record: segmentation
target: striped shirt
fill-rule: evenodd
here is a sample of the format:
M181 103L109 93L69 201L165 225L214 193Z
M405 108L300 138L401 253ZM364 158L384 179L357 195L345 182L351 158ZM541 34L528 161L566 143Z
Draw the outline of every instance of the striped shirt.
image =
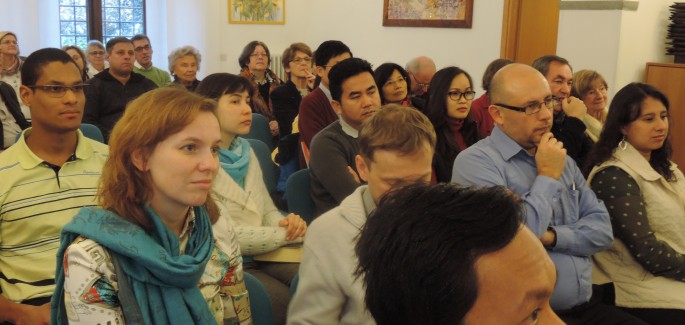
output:
M47 163L34 154L28 147L23 136L16 143L0 155L0 293L9 300L19 302L29 299L51 296L54 289L54 280L56 261L56 252L60 244L60 230L78 211L81 207L96 205L95 197L102 168L108 156L108 146L86 138L78 130L78 143L74 156L59 169Z

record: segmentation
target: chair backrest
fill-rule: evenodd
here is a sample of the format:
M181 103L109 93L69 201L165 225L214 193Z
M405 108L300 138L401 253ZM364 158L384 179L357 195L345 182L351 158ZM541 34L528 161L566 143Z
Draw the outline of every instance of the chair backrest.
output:
M247 139L259 162L260 167L262 171L263 178L267 189L269 193L273 193L276 189L277 178L276 171L276 167L275 163L271 159L270 152L266 144L259 140L255 139Z
M91 139L95 140L99 142L104 143L104 137L100 129L96 126L92 124L85 123L81 123L80 129L84 135L85 136Z
M80 129L84 135L84 136L96 141L103 143L104 143L104 137L100 129L96 126L92 124L85 123L81 123ZM16 139L14 140L18 141L20 136L24 132L17 134Z
M306 224L310 224L314 217L315 211L314 203L311 198L310 189L310 173L309 169L302 169L292 174L288 179L286 183L286 190L285 194L288 205L289 212L296 213L308 223Z
M243 137L247 139L255 139L259 140L263 142L268 146L269 152L272 152L274 148L273 139L271 135L268 119L262 115L257 113L252 113L252 124L249 133Z
M290 288L289 286L290 292L290 296L292 297L295 295L299 281L299 272L295 274L295 275L291 281Z
M252 321L254 325L274 325L274 321L271 302L267 291L263 284L254 276L246 272L243 273L245 283L249 296Z

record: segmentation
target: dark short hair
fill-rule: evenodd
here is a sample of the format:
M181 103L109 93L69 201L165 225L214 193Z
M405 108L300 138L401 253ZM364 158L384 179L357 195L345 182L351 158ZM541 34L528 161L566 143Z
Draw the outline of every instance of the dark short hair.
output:
M345 53L349 53L351 57L353 55L349 47L342 42L337 40L328 40L321 43L314 53L314 62L316 66L325 66L332 58L340 55Z
M360 74L367 72L373 77L374 73L371 64L365 60L358 58L349 58L340 62L333 67L331 69L328 76L329 80L329 87L332 99L340 102L342 94L342 85L345 80Z
M255 50L257 46L262 46L266 52L267 58L267 66L270 65L271 60L270 55L270 51L266 44L260 41L255 40L248 43L244 48L238 59L239 64L241 69L247 67L250 61L250 56Z
M379 90L380 99L382 104L385 104L385 100L384 95L382 89L385 84L391 76L396 69L402 76L406 80L408 95L411 90L411 79L407 71L399 65L394 63L383 63L375 69L374 74L374 78L377 86Z
M249 80L244 77L227 73L214 73L207 76L200 82L195 91L198 94L210 99L219 100L220 97L226 94L248 91L249 97L252 97L254 90Z
M515 63L511 60L507 59L496 59L487 66L482 78L482 87L485 91L489 91L489 87L493 77L494 77L495 73L508 64Z
M143 40L147 40L150 45L151 45L150 39L145 35L143 34L136 34L131 38L131 42Z
M44 48L33 52L25 60L21 68L21 81L24 86L33 86L41 76L43 68L51 62L72 63L78 70L78 67L69 54L60 49L54 48Z
M549 65L553 62L559 63L563 65L568 65L573 71L573 69L568 60L559 56L555 55L544 55L534 60L531 66L543 74L542 75L546 77L549 70Z
M614 151L618 146L623 137L622 129L626 126L639 118L641 114L642 103L648 98L652 98L661 102L665 107L668 113L670 108L668 99L666 95L653 86L643 83L630 83L618 91L615 95L610 105L608 113L604 126L597 142L588 155L588 160L584 168L584 173L588 175L592 168L601 164L610 159ZM671 166L670 159L672 153L671 146L668 135L662 147L652 151L649 162L652 168L665 178L666 180L671 181L675 179Z
M477 189L461 187L453 183L442 183L437 185L415 184L391 191L381 199L376 210L370 215L360 234L355 248L359 263L356 273L364 281L366 306L379 325L418 324L430 325L445 324L460 324L477 299L479 283L475 264L480 256L500 250L511 242L521 227L523 211L518 199L507 189L500 186Z
M110 55L113 48L114 48L116 44L123 43L128 43L132 45L132 41L129 39L125 37L117 37L110 39L106 44L106 52Z

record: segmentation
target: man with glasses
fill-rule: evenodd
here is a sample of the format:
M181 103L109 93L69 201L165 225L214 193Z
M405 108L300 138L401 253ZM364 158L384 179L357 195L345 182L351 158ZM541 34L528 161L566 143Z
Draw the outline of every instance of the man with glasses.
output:
M83 122L96 125L102 132L107 143L111 130L123 114L127 103L148 91L157 88L155 83L140 74L133 72L134 58L134 47L131 41L124 37L117 37L109 40L106 45L107 57L110 67L99 73L88 81L89 85L86 89L86 104Z
M300 135L299 141L301 146L309 149L313 137L320 131L332 123L338 120L338 116L331 105L332 97L329 88L329 80L328 75L332 67L339 62L348 58L353 57L352 53L347 45L340 41L334 40L330 40L321 43L314 53L314 60L316 73L320 79L320 83L317 88L307 95L303 97L299 107L298 124ZM304 155L300 154L300 166L306 169L307 165Z
M50 324L50 299L54 290L55 255L60 243L60 230L82 207L96 205L97 186L102 168L108 156L108 146L86 138L79 130L84 110L85 96L80 70L68 54L60 49L48 48L33 52L26 60L21 69L22 83L20 90L21 100L30 108L33 118L32 128L26 129L18 141L0 155L0 250L0 323L27 324Z
M143 75L154 82L159 87L163 87L171 84L171 79L169 73L152 65L152 58L153 50L151 46L149 38L146 35L138 34L133 36L131 40L134 46L135 60L133 71Z
M424 101L426 101L428 92L429 85L436 71L436 66L433 60L426 56L420 56L411 60L407 63L405 68L411 77L411 97L421 98Z
M503 185L519 196L525 209L526 225L540 240L557 268L558 275L551 306L567 324L644 324L617 309L603 304L599 294L593 296L590 258L593 254L610 248L613 240L611 225L606 207L589 188L577 165L567 157L563 143L557 140L550 131L552 125L554 102L549 86L543 75L532 67L514 63L506 66L496 73L490 86L491 105L488 110L496 124L490 137L480 141L459 154L454 164L452 181L462 185L492 186Z
M87 48L86 53L88 64L88 77L91 78L97 74L103 71L109 67L109 63L105 59L105 54L106 54L104 45L100 41L96 40L89 40Z
M552 132L555 137L564 143L568 155L576 161L577 165L583 167L585 158L593 146L593 142L585 133L586 127L582 120L586 113L587 109L583 101L570 95L573 83L573 72L570 63L564 58L554 55L545 55L535 60L532 64L533 67L543 74L548 82L550 89L556 101L554 109L554 115L552 128Z

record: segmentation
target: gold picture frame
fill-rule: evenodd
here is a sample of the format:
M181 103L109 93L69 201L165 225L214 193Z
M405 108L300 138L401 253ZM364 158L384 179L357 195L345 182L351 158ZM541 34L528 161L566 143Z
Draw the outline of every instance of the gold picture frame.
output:
M285 0L228 0L228 9L229 23L234 24L272 24L281 25L285 24Z
M471 28L472 24L473 8L473 0L384 0L383 21L383 26L420 27Z

